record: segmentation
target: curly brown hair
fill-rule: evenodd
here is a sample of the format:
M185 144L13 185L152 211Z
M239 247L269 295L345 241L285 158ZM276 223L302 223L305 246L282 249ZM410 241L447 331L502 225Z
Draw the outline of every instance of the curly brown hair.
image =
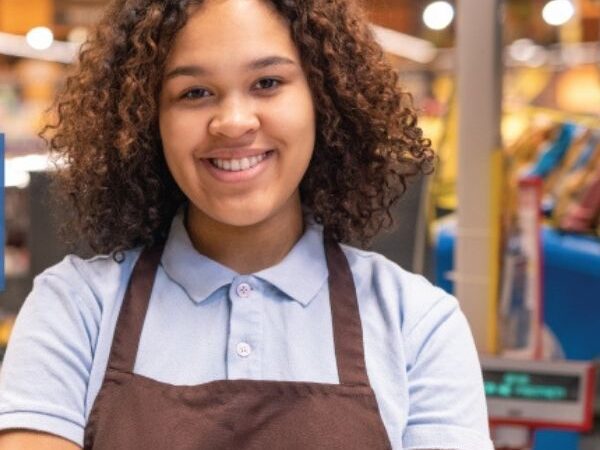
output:
M77 63L51 108L56 118L40 132L55 157L67 163L57 174L58 194L76 207L73 222L77 235L83 236L95 252L111 252L152 244L165 238L174 215L186 198L167 169L159 133L157 106L166 58L175 36L202 0L114 0L80 52ZM316 140L314 154L300 187L303 208L336 240L365 246L379 231L392 223L390 208L405 190L408 177L431 171L434 154L418 126L411 96L398 87L398 76L386 59L382 49L374 40L362 8L353 0L269 0L290 25L293 40L299 51L316 107Z

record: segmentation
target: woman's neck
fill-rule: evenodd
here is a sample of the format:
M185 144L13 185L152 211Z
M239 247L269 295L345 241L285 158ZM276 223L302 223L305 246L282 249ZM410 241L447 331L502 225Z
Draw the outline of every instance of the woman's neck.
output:
M303 232L303 220L301 204L299 202L284 207L285 211L281 211L264 221L253 225L240 227L221 223L209 217L190 203L186 216L185 225L195 249L204 255L241 274L247 274L254 273L277 264L285 257L300 238Z

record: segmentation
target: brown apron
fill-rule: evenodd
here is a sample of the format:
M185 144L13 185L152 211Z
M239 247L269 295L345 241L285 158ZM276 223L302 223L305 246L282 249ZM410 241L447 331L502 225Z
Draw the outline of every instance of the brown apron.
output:
M104 381L94 403L85 432L84 449L105 450L188 450L277 449L294 450L321 449L368 450L391 449L391 445L378 410L378 406L366 372L360 319L354 284L348 263L339 245L326 239L325 246L329 275L330 298L336 358L340 384L309 382L251 380L220 380L192 386L178 386L164 383L133 373L139 340L163 247L144 250L133 271L118 318Z

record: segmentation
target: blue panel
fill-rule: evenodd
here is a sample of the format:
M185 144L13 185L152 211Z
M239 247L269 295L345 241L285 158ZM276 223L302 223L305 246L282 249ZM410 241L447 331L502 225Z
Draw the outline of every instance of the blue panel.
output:
M580 450L580 437L579 433L562 431L548 430L539 430L535 433L533 450Z
M583 359L590 360L600 356L600 240L586 237L570 235L562 235L554 230L544 229L542 234L544 246L544 320L556 335L569 359Z
M578 273L596 278L600 278L600 239L595 237L569 234L562 233L556 230L545 227L542 231L542 238L544 245L544 249L545 265L565 269L572 273Z
M453 283L448 276L454 267L454 244L456 232L456 222L452 220L446 220L437 224L437 235L435 253L435 284L452 294L454 288Z

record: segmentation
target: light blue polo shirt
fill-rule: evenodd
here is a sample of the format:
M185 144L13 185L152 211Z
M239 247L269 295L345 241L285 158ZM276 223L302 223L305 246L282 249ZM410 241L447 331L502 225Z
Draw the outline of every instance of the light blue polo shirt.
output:
M322 230L318 225L307 225L305 233L281 263L252 275L241 275L198 253L192 246L180 213L173 221L150 300L134 371L162 382L178 385L200 384L222 379L255 379L338 383ZM410 274L381 255L343 245L355 281L363 332L367 372L378 402L380 412L394 449L433 449L492 450L480 366L468 324L455 299L420 276ZM128 279L141 250L126 251L123 263L117 263L108 255L85 260L72 255L39 275L18 316L0 374L0 429L25 428L57 434L82 445L85 425L104 376L116 321Z

